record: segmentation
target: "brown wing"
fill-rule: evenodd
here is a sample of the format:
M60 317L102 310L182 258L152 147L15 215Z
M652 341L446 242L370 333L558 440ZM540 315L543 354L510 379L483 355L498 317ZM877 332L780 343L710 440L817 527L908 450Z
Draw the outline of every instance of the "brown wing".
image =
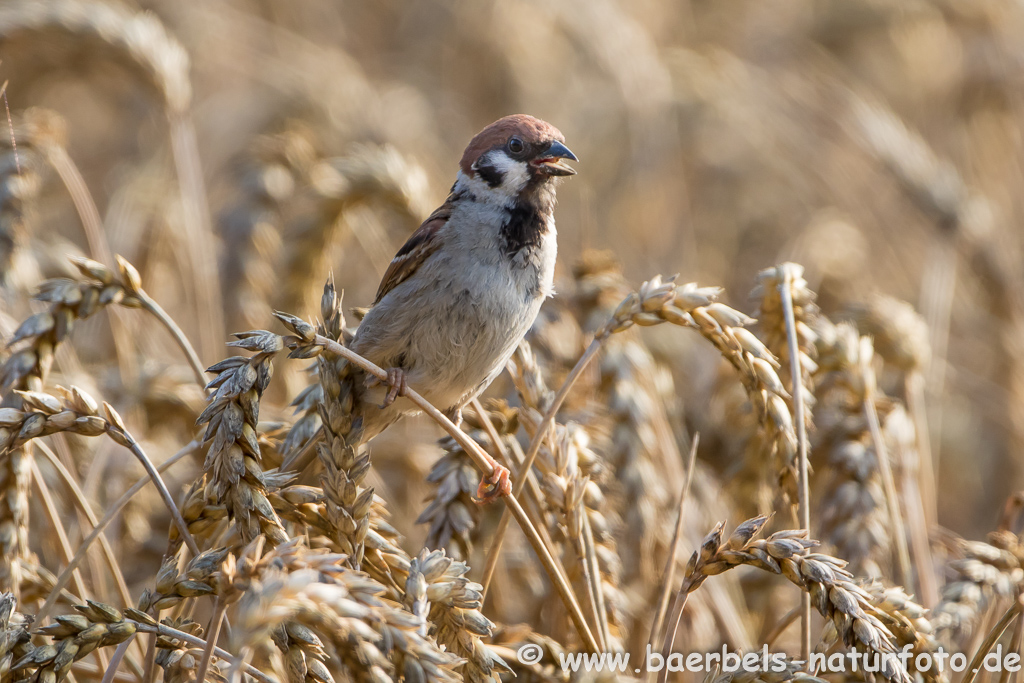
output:
M432 213L410 237L390 263L380 283L374 303L375 306L389 292L412 275L416 270L438 247L437 234L451 216L453 207L453 195L449 195L444 204Z

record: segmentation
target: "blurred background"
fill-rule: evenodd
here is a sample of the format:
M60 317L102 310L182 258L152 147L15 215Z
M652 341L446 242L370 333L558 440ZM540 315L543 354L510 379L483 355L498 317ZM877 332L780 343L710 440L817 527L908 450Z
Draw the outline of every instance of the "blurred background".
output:
M147 289L180 323L208 365L225 355L226 333L271 326L273 307L313 317L326 273L332 269L349 306L367 306L392 255L425 216L444 199L466 142L483 126L506 114L524 111L557 125L581 161L559 192L560 278L570 292L573 269L587 249L611 249L632 285L659 273L726 288L725 301L753 315L758 305L748 297L762 267L796 260L829 317L857 319L881 293L910 303L931 361L923 368L932 449L938 468L938 521L958 533L978 538L994 526L1003 498L1020 486L1024 429L1024 348L1022 290L1024 5L994 0L777 0L343 1L3 1L0 5L0 70L19 153L3 120L0 213L0 334L7 336L32 310L28 298L42 279L68 273L67 255L121 253L140 269ZM158 328L128 319L126 338L113 339L105 312L79 327L74 350L61 348L57 381L87 385L144 424L152 450L162 458L187 439L202 398L174 346ZM704 436L701 460L728 474L730 416L715 394L720 372L715 352L694 336L659 328L646 335L656 357L674 376L678 404L668 407L679 436L697 428ZM264 420L291 418L286 403L309 381L301 363L279 367L278 408L265 408ZM124 490L110 463L134 473L128 457L103 444L107 459L87 480L91 489ZM434 428L409 420L386 435L374 453L407 447L409 432ZM414 464L422 477L439 454L427 437ZM424 491L410 487L397 497L418 508ZM402 532L421 538L424 531L402 521Z

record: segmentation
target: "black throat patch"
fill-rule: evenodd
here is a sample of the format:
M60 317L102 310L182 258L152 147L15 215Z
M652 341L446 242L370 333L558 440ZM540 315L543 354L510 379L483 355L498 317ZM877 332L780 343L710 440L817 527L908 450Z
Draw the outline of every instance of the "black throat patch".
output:
M542 238L547 229L547 218L548 212L543 211L533 203L519 200L508 211L508 219L502 227L501 234L504 240L503 251L510 258L514 257L524 249L532 250L539 245Z

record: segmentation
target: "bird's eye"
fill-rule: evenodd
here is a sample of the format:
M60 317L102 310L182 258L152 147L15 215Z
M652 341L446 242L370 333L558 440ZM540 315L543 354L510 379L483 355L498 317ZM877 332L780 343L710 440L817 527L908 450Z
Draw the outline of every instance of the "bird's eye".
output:
M509 141L507 146L509 151L514 154L519 154L523 152L525 148L525 144L520 138L516 137L512 137Z

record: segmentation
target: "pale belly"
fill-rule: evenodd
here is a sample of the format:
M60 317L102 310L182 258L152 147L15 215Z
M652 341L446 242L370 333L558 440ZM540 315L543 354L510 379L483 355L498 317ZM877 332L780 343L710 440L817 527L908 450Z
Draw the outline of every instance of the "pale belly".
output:
M455 273L441 266L438 276L430 280L430 286L403 283L368 313L361 326L352 348L382 367L400 367L406 370L409 385L440 410L458 408L483 390L502 370L518 344L533 323L549 285L542 287L544 274L534 270L532 278L514 277L506 265L506 271ZM383 400L384 388L372 391L373 400ZM406 413L414 407L407 404L395 407Z

